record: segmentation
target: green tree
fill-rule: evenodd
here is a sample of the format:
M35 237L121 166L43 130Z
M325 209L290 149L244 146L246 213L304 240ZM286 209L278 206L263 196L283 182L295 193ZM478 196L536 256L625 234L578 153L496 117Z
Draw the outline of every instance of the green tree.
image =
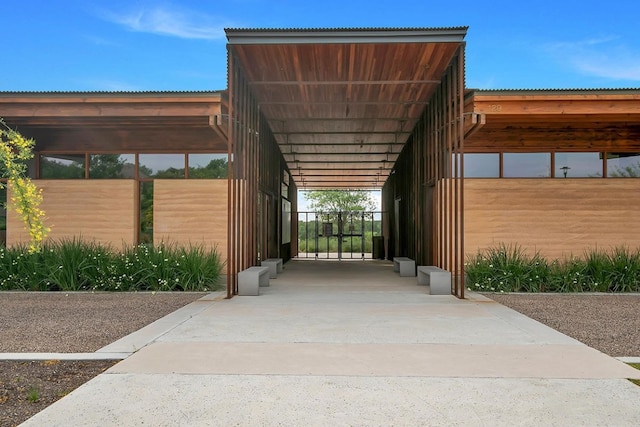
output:
M370 192L361 190L315 190L303 192L309 202L309 206L311 210L325 212L352 212L373 211L376 206Z
M614 171L609 171L609 177L629 177L633 178L636 177L640 177L640 161L638 163L622 167L616 166Z
M40 177L44 179L79 179L84 178L85 175L83 162L74 161L67 163L43 156L40 159Z
M212 179L227 178L228 167L228 163L226 158L212 159L206 166L202 167L189 167L189 178L208 178Z
M122 176L123 168L125 164L125 159L120 158L120 154L102 154L98 155L92 155L90 161L90 178L117 178Z

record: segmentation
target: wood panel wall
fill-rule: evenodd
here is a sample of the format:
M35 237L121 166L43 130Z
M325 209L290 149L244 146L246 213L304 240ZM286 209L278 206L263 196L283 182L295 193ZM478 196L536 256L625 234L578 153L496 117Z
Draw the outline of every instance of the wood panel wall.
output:
M171 242L181 245L195 244L210 248L216 248L223 261L227 260L228 184L227 179L187 180L163 180L159 179L154 181L154 243Z
M51 229L48 239L62 239L78 237L119 248L123 245L131 245L135 243L135 232L137 227L135 217L135 204L137 188L137 182L132 180L36 180L36 185L43 190L43 200L42 207L46 214L46 223ZM28 242L29 238L21 222L13 210L9 210L7 221L7 245L14 245L24 242Z
M531 251L538 250L543 255L552 259L572 255L582 255L584 250L597 247L607 250L614 246L625 245L634 248L640 246L640 224L637 220L637 214L640 210L640 180L636 179L465 179L465 247L467 255L475 254L478 250L504 243L515 243Z

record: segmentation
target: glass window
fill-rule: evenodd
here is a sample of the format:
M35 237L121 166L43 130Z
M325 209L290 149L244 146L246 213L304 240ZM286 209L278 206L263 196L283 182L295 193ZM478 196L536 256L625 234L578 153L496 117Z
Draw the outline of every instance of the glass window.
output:
M550 170L551 160L551 153L503 153L503 177L535 177L542 178L551 176Z
M499 153L464 153L464 176L474 178L495 178L499 177Z
M140 215L139 217L140 221L139 244L153 244L153 198L154 194L153 181L146 181L144 182L140 182Z
M84 154L53 154L49 155L40 155L40 179L70 179L85 178L85 158Z
M95 179L135 178L135 154L90 154L89 173L89 177Z
M617 178L640 177L640 153L607 153L607 176Z
M555 153L555 178L562 178L589 177L603 177L603 169L602 154L595 152L588 153Z
M6 208L7 198L6 182L2 182L2 187L0 187L0 246L6 246L6 238L7 212Z
M227 159L228 155L226 154L188 154L189 178L207 178L211 179L220 178L227 178L227 173L228 163Z
M141 179L148 178L185 178L185 154L139 154L139 176Z

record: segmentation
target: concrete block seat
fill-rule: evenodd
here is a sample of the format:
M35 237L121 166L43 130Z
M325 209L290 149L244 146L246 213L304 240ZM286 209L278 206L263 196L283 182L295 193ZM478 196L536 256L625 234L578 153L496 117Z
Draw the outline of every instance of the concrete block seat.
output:
M268 266L252 266L238 273L238 295L244 296L251 295L259 295L259 286L269 286L270 270Z
M283 260L280 258L270 258L261 261L261 266L269 267L270 271L270 278L272 279L277 278L277 273L282 273L283 269Z
M393 257L394 267L394 272L399 272L401 277L416 277L415 266L415 261L407 257Z
M430 295L451 295L451 272L440 268L436 266L418 266L417 271L417 277L418 285L430 285Z

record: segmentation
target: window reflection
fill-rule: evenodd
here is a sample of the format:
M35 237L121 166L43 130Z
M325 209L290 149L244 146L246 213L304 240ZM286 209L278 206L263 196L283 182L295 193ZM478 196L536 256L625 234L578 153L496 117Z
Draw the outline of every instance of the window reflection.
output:
M228 165L227 159L228 155L226 154L188 154L188 161L189 169L188 178L207 178L211 179L222 178L226 178Z
M607 176L610 177L617 178L640 177L640 153L607 153Z
M499 153L464 153L464 176L474 178L495 178L499 177L499 172L500 168L499 161Z
M153 198L154 194L153 187L153 181L140 182L140 212L139 221L140 219L139 243L144 244L149 244L153 243Z
M602 177L603 169L602 154L595 152L583 152L579 153L555 153L555 178Z
M139 176L141 179L148 178L185 178L185 154L139 154Z
M135 154L90 154L89 174L89 178L96 179L135 178Z
M0 189L0 246L4 247L6 244L7 208L6 210L7 197L6 182L2 182L2 186Z
M51 155L41 155L40 158L39 173L41 179L76 179L85 177L85 154L53 154Z
M503 177L550 177L551 153L503 153Z

